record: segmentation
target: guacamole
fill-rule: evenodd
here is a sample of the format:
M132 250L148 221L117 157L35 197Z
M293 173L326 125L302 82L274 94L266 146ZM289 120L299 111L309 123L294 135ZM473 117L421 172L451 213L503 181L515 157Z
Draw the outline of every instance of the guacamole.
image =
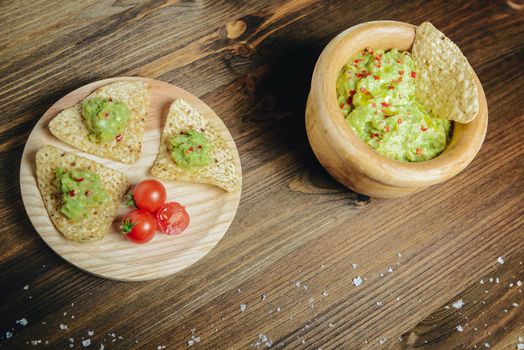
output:
M437 156L444 150L450 140L451 128L451 121L435 118L429 115L424 106L415 99L415 87L414 80L417 76L412 58L408 52L399 52L396 48L388 51L367 48L350 59L343 67L337 79L336 89L339 106L350 127L361 139L378 152L387 157L402 161L416 162L428 160Z
M172 158L176 165L185 168L199 167L209 165L211 160L209 154L212 148L204 133L194 130L189 130L173 137L170 139L171 153Z
M90 133L89 137L92 142L107 142L115 139L119 142L118 138L126 126L130 118L130 113L125 103L114 101L110 98L92 98L85 100L82 104L82 116Z
M55 172L56 176L56 184L61 193L62 205L60 212L69 219L73 221L86 217L89 210L109 200L109 197L105 190L102 182L98 174L87 170L72 170L68 171L63 168L57 168Z

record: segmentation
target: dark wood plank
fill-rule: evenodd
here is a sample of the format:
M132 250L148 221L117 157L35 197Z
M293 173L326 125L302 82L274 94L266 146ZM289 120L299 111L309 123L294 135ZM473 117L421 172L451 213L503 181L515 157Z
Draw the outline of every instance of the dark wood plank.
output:
M524 88L524 15L505 1L440 2L436 1L332 1L298 0L276 1L80 1L74 2L21 0L0 5L0 105L0 210L4 225L0 229L3 243L0 249L0 347L19 349L39 340L49 348L68 348L72 337L76 348L82 348L81 339L91 339L90 349L104 343L106 348L186 348L193 335L202 340L191 347L210 349L265 348L270 338L273 348L416 348L452 349L482 347L513 349L524 332L522 287L516 281L524 281L524 171L523 156L524 100L520 95ZM198 95L224 119L238 145L244 172L244 186L240 209L227 235L209 255L187 270L169 278L143 283L123 283L99 279L72 267L55 255L38 236L27 219L19 193L19 162L25 141L35 123L52 103L71 90L93 80L120 75L138 75L170 81ZM490 123L485 143L475 161L456 178L405 199L377 200L348 191L332 180L316 161L308 145L304 128L304 110L312 69L321 50L334 35L353 24L376 19L395 19L416 24L429 19L461 47L482 81L490 108ZM366 279L359 288L350 284L355 275ZM451 305L460 298L466 303L460 310ZM24 326L15 322L24 318L29 322ZM496 262L503 255L505 264Z

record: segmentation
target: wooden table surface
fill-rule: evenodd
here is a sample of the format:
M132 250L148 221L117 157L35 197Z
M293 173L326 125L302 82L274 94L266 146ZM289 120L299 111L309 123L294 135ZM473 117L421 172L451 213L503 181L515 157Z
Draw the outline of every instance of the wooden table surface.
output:
M83 348L82 339L89 348L122 349L228 349L279 348L304 349L411 348L450 349L475 348L514 349L524 333L524 269L524 111L524 14L518 1L326 1L304 0L270 1L42 1L3 1L0 7L0 163L0 237L0 348L14 349L44 347L54 349ZM212 252L190 268L168 278L140 283L116 282L95 277L70 266L46 246L30 224L22 204L18 180L20 159L26 139L38 119L56 100L77 87L99 79L126 75L155 78L176 84L200 97L222 117L236 141L243 166L244 185L239 210L228 233ZM429 19L461 47L484 85L490 112L486 141L473 163L457 177L405 199L380 200L356 194L335 183L314 158L304 132L304 108L313 66L324 45L340 31L357 23L380 19L393 19L418 24ZM364 280L359 287L351 283L358 275Z

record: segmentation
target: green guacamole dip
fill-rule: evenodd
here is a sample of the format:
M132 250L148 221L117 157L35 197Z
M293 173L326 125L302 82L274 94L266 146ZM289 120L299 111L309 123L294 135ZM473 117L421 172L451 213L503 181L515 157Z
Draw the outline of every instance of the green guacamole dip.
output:
M130 118L130 113L127 107L124 103L118 101L114 101L110 98L94 98L83 101L82 105L82 116L90 132L89 138L94 142L107 142L115 139L121 134Z
M176 165L185 168L199 167L208 165L211 160L209 156L212 147L210 143L207 139L204 133L194 130L189 130L173 137L170 139L171 153L172 158Z
M428 160L437 156L446 148L451 136L451 121L431 117L426 110L415 98L415 86L414 82L417 76L412 58L408 52L399 52L396 48L388 51L367 48L350 59L343 67L339 74L336 87L338 102L344 116L352 130L365 142L379 153L390 158L402 161L416 162Z
M63 168L57 168L55 172L56 176L56 184L61 192L62 204L60 212L69 219L73 221L86 217L89 210L109 200L109 197L105 190L102 182L98 174L87 170L74 170L68 171Z

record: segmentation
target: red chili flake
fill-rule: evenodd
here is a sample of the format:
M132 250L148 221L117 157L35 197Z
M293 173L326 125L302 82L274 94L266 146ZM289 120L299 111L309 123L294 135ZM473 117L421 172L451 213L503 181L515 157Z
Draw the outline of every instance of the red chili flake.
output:
M400 70L399 73L401 75L403 75L405 73L404 70Z
M115 137L115 138L117 142L120 142L122 140L123 136L120 134Z
M352 98L352 96L348 96L347 100L347 104L351 105L352 103L353 96Z
M103 114L105 118L107 118L109 114L108 112L104 112Z
M377 104L376 103L372 103L371 107L372 106L373 107L377 107Z
M350 90L349 92L350 96L355 95L356 91L354 90Z
M363 61L361 60L363 59L357 59L353 61L355 62L353 63L357 64Z
M417 74L415 71L412 71L411 73L411 77L414 78L416 78Z
M400 59L396 59L396 61L398 64L402 64L401 63Z
M417 155L421 155L423 152L424 151L420 148L416 148L416 153Z
M379 135L375 133L371 133L370 136L372 138L378 137Z
M376 60L381 60L382 56L382 54L378 54L380 55L377 55L373 58Z
M390 132L390 126L388 125L385 126L385 131L388 132Z
M113 101L112 97L109 97L108 100L109 102L113 102Z
M391 105L385 102L381 102L381 105L384 107L388 107Z
M378 63L374 65L376 66L375 67L379 68L382 66L380 65L382 64Z
M402 124L402 120L400 117L397 121L398 126L399 125Z
M355 75L359 78L362 78L364 76L362 75L364 74L358 73Z
M70 198L71 197L74 197L75 195L75 190L71 190L69 193Z
M338 106L342 109L343 109L345 105L346 104L342 103Z
M423 126L421 126L421 130L424 132L428 130L428 128Z
M193 152L194 150L192 146L190 146L189 149L189 151Z
M82 177L78 178L74 178L75 181L77 182L81 182L85 179Z
M84 196L88 196L92 193L88 190L86 190L84 194L86 195Z
M371 75L371 72L367 72L365 75L366 77Z
M198 149L202 149L202 145L198 145Z
M379 76L375 75L372 77L376 80L379 80L380 79Z
M388 89L393 90L394 88L393 84L392 86L391 84L388 88Z
M367 52L369 52L371 54L375 53L374 52L372 48L368 47L366 48Z
M360 90L362 93L366 93L368 91L366 89L361 87Z

